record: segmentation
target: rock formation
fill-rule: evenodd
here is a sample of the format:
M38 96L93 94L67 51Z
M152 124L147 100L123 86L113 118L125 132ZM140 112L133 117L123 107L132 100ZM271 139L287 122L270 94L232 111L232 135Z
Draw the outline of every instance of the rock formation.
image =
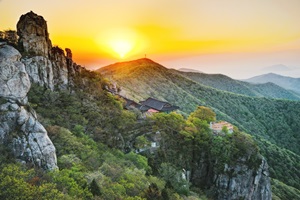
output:
M31 12L21 16L17 24L17 33L19 37L19 45L21 49L23 57L21 61L25 64L26 70L32 82L48 88L54 90L55 87L63 89L66 89L74 84L74 78L79 75L82 67L73 62L71 50L67 48L66 51L66 56L64 50L58 47L53 47L48 33L47 24L43 17L36 14L31 11Z
M42 56L46 57L50 57L51 47L52 46L51 42L49 38L46 21L44 20L42 16L39 16L31 11L31 12L21 16L19 21L17 24L17 33L19 37L19 42L23 51L28 54Z
M197 164L191 178L191 182L195 185L210 188L211 194L215 199L224 200L244 199L249 200L271 200L272 198L271 186L270 181L268 167L266 160L263 158L261 158L261 163L256 170L254 166L249 166L249 164L245 158L242 158L233 165L229 166L228 164L225 164L223 172L216 170L214 164L202 159Z
M27 100L27 94L31 86L30 80L25 68L24 64L20 62L21 54L11 46L1 43L0 46L0 143L4 144L11 149L15 157L20 161L25 163L29 163L42 168L51 170L57 168L55 148L48 136L46 130L38 121L35 113L29 106Z
M218 199L228 199L226 200L245 198L243 199L264 200L271 200L272 198L270 181L268 167L266 161L262 158L262 162L257 171L255 171L248 166L242 163L230 167L226 164L224 172L226 173L215 176L215 187Z
M70 49L66 49L66 57L64 51L58 47L52 47L47 28L47 24L43 17L31 12L21 16L17 26L17 33L19 37L18 45L20 49L21 53L11 46L4 43L0 44L0 143L3 143L11 149L14 155L19 161L32 164L45 169L53 169L57 168L55 148L48 136L46 130L38 121L35 113L28 104L27 95L32 83L36 83L52 90L56 88L67 89L75 84L74 80L79 78L82 67L73 62L72 57L72 53Z

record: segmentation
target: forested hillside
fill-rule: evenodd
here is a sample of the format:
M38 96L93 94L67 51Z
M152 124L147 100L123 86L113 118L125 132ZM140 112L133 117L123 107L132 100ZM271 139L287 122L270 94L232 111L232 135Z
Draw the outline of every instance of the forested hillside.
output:
M123 109L122 101L116 98L102 89L107 83L100 75L86 71L77 78L86 81L82 82L76 82L72 90L61 90L53 91L35 84L31 88L28 95L31 108L35 109L41 121L46 128L49 136L56 148L59 170L47 172L30 165L21 165L13 158L11 150L1 144L0 169L0 199L105 199L109 200L120 199L134 200L151 199L193 199L206 200L205 191L200 188L194 190L184 187L189 184L182 179L173 179L170 186L168 178L163 176L163 173L158 173L161 167L155 168L148 163L148 159L144 156L134 153L132 146L127 147L133 129L138 125L137 114ZM179 166L172 165L172 169L181 177ZM144 128L139 128L135 131L143 133ZM152 126L147 124L147 128Z
M260 167L261 159L257 146L250 136L236 129L234 133L218 137L213 136L209 128L208 121L214 120L216 114L204 107L199 108L187 119L177 113L165 114L158 114L144 121L142 125L137 120L137 113L122 109L122 100L116 98L102 89L108 84L102 77L93 73L85 72L80 77L86 80L83 86L78 82L72 92L62 90L54 92L33 84L29 94L29 101L38 114L57 150L59 171L50 173L42 176L33 171L29 172L13 164L3 166L1 175L8 177L12 176L6 170L15 170L23 176L16 179L22 183L22 187L18 191L23 193L30 183L26 182L27 178L33 182L34 192L26 191L25 196L30 198L43 192L53 199L91 199L96 198L113 199L207 199L205 194L221 200L225 193L212 181L213 176L223 172L223 166L226 164L234 170L240 165L246 167L245 176L251 175ZM163 142L155 154L145 154L145 157L132 152L134 148L127 143L135 134L140 135L146 132L157 131L161 131ZM199 164L194 163L201 158L212 171L197 172ZM191 183L181 177L182 168L191 171ZM205 118L201 118L203 110L210 114ZM232 191L225 195L243 195ZM242 177L236 176L235 182L243 181ZM240 189L251 192L251 186ZM11 195L10 191L0 194L0 196ZM89 85L88 90L83 90L87 84ZM270 187L261 183L260 187ZM6 181L2 187L8 187ZM219 145L226 142L227 146ZM200 151L207 155L196 153ZM227 151L226 156L221 153ZM205 176L204 180L198 176ZM182 159L177 159L179 154Z
M300 113L300 101L278 100L264 98L250 97L217 90L207 86L198 83L171 71L156 63L148 59L142 59L131 62L119 63L98 69L104 76L117 83L123 91L121 93L129 98L140 100L151 96L180 106L180 112L189 113L193 111L197 105L202 105L211 107L217 114L217 118L226 120L236 125L256 137L261 149L264 149L264 156L274 165L271 165L271 177L276 178L289 185L299 189L300 175L297 169L300 165L299 150L300 136L298 127L300 126L299 111ZM275 150L268 149L269 145L265 144L262 140L266 140L272 143ZM279 158L283 158L280 163L274 161ZM283 171L288 172L289 180Z

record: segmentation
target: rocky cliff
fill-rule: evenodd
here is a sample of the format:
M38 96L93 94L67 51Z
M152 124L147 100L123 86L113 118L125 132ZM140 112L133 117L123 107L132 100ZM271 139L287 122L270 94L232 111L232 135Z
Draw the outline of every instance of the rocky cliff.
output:
M214 187L217 195L218 199L224 199L229 200L238 199L245 198L243 199L264 200L271 200L272 198L271 188L268 167L267 162L263 158L261 164L257 170L254 170L245 164L241 163L234 166L230 166L226 165L224 170L224 174L215 175L214 179L215 185Z
M19 45L22 55L21 61L25 64L26 71L27 71L31 81L40 85L40 86L44 86L52 90L56 87L62 89L66 89L73 85L75 77L80 74L82 67L73 62L72 58L72 54L70 49L66 49L66 56L64 50L58 47L53 47L48 33L47 24L43 17L36 14L31 11L31 12L21 16L17 24L17 33L19 37Z
M251 156L252 158L258 156L254 163L249 156L244 156L237 158L230 164L220 164L219 156L215 161L203 152L194 159L199 161L197 162L192 162L192 170L190 180L194 186L197 186L201 188L205 188L209 190L209 196L214 197L214 199L223 200L233 200L237 199L254 200L272 200L272 194L268 165L265 159L259 154Z
M21 55L16 49L1 42L0 47L0 124L0 143L5 144L19 161L46 169L57 169L55 148L48 136L46 130L38 121L35 112L29 106L27 100L27 92L29 91L31 84L28 74L25 69L25 65L20 61Z
M203 158L194 166L194 170L191 176L191 181L193 185L198 186L202 188L208 188L210 192L210 196L214 197L214 199L223 200L233 200L237 199L254 200L271 200L272 196L268 165L265 159L261 157L261 162L257 169L253 166L249 166L249 164L245 158L239 159L239 161L236 161L234 165L225 164L222 171L216 169L216 163L212 163Z
M43 17L31 12L21 16L17 24L18 46L19 51L13 47L5 43L1 43L0 56L0 135L0 142L6 144L18 160L25 163L30 163L36 166L46 169L57 169L55 148L48 136L46 130L39 122L34 111L28 104L27 95L32 82L52 90L59 89L68 89L74 85L76 80L80 80L80 74L83 68L72 61L72 53L70 49L66 49L66 56L64 50L58 47L53 47L49 35L46 22Z

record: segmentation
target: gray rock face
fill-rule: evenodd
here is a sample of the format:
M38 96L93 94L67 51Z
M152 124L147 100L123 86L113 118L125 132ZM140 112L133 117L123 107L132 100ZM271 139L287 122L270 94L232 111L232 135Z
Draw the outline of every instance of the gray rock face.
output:
M14 99L12 100L24 99L26 96L29 90L31 85L30 82L28 75L26 72L24 64L19 61L21 55L17 50L10 46L3 44L1 45L0 46L0 68L1 66L0 75L0 96L5 98Z
M214 192L210 195L219 200L233 200L237 199L254 200L271 200L272 198L271 186L270 181L268 167L266 160L263 157L259 166L257 169L252 169L255 167L249 165L246 159L240 159L232 166L225 164L223 172L216 170L214 163L211 163L204 159L206 157L203 153L198 163L196 163L195 169L192 174L191 179L192 183L197 186L210 188L210 190Z
M64 52L55 51L53 47L51 57L53 69L53 71L55 79L53 80L53 84L59 87L59 88L66 89L69 83L69 76L67 59L64 54Z
M217 175L214 177L215 181L215 186L217 193L217 199L227 199L225 200L241 199L241 198L249 200L271 200L272 198L271 188L267 162L262 158L262 162L257 171L250 169L244 164L239 164L235 166L228 167L226 164L224 172L226 173Z
M42 56L35 56L33 57L22 59L23 64L24 63L27 73L30 74L30 78L32 82L37 83L41 86L43 86L47 87L52 90L54 89L53 74L53 69L51 61L47 58Z
M51 170L57 168L55 148L48 136L46 130L38 121L34 111L29 107L26 96L31 86L28 74L25 70L24 64L19 60L21 56L19 52L11 46L5 45L0 45L0 122L0 143L4 144L10 147L16 158L22 162L31 163L42 168Z

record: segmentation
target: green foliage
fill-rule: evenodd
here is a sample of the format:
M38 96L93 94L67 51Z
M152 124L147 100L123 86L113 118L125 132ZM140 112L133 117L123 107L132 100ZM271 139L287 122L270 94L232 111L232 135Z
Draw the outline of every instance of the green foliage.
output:
M289 186L293 186L299 190L300 186L300 181L299 183L300 175L300 171L299 173L300 165L300 156L288 150L280 148L277 146L263 139L257 137L257 141L262 144L259 145L261 146L260 150L262 154L273 158L268 160L270 175L272 177L275 179L279 180L283 183Z
M229 130L228 130L227 126L223 126L222 128L222 132L225 134L228 134Z
M146 157L136 154L132 152L131 152L127 154L125 154L125 158L129 160L139 169L143 169L147 171L150 171L151 169L148 165L148 161Z
M48 183L43 181L39 181L40 177L38 177L34 170L30 170L22 169L19 165L12 164L6 165L1 167L0 176L0 199L26 199L30 200L41 199L53 199L57 200L62 199L68 199L68 195L64 195L61 191L59 191L54 183Z
M100 196L101 195L100 186L99 188L98 184L94 178L92 182L91 182L89 187L91 192L94 196Z
M135 147L139 149L145 148L146 147L150 145L150 143L144 135L140 136L138 136L135 140Z
M168 163L162 163L160 168L159 171L160 176L171 186L171 188L175 190L178 194L182 194L187 195L189 194L189 182L186 180L182 178L182 171L175 168L175 167Z
M156 184L157 188L156 192L160 195L166 183L161 179L157 177L147 175L146 172L150 173L151 169L148 164L147 158L132 152L125 154L119 150L107 148L104 144L97 143L86 135L74 134L67 129L56 126L48 126L48 132L50 137L56 147L58 158L58 162L61 170L48 173L49 179L56 187L59 191L63 191L73 198L92 199L93 197L103 199L141 199L150 195L149 184ZM81 130L79 126L78 130Z
M272 198L275 199L300 199L300 190L296 189L285 184L275 179L271 179L272 190L273 196Z
M83 173L76 171L76 169L62 169L64 170L56 171L49 173L51 177L51 181L57 185L58 190L66 192L68 195L76 199L92 199L92 194L89 190L87 186L87 181L84 177Z
M153 155L149 162L154 169L160 169L156 173L166 181L167 185L162 191L162 196L166 199L171 198L169 193L173 190L180 194L189 194L189 182L181 177L184 170L184 177L189 174L192 184L203 189L208 188L214 174L221 174L228 173L229 176L235 176L231 172L223 170L226 163L229 167L241 164L247 165L256 171L261 163L261 158L258 147L251 136L240 131L235 127L233 134L214 135L210 129L207 122L213 119L215 113L204 107L198 107L196 111L190 114L190 116L185 120L177 114L169 115L161 113L155 114L150 118L153 122L154 130L158 129L162 135L162 139L160 148L157 153ZM204 174L200 175L199 168L203 170L207 169ZM209 114L202 114L209 110ZM197 174L197 179L193 177Z
M214 137L211 132L208 123L215 120L215 115L210 108L200 107L186 120L182 115L173 112L169 114L161 113L155 114L148 122L153 125L151 131L155 132L159 131L162 135L161 148L150 158L152 170L149 166L145 157L131 153L125 154L119 150L108 148L112 147L124 150L127 142L131 139L134 131L138 136L142 133L143 128L137 126L137 117L133 112L122 110L122 103L101 89L95 90L101 86L103 89L104 83L96 75L85 72L80 76L87 79L92 86L88 87L78 79L78 86L71 91L59 91L53 92L34 85L29 93L29 100L42 117L42 121L46 125L50 137L57 149L58 161L61 171L49 173L49 179L59 191L65 191L71 198L84 198L88 199L94 196L105 199L132 199L138 196L142 198L148 198L167 195L169 199L181 199L181 195L189 195L189 182L182 178L182 168L194 172L197 167L195 160L202 159L212 167L219 160L220 166L226 162L235 163L241 157L246 156L248 161L252 163L252 157L256 156L255 146L250 139L242 133L237 133L230 136L226 135L222 138ZM220 143L227 143L225 156L220 155L223 149L218 149ZM190 94L184 93L180 98L195 99ZM168 175L167 171L176 172L176 180ZM152 172L160 177L147 176ZM163 163L173 163L168 166L160 165ZM191 108L196 108L195 104L189 104ZM99 143L99 141L105 142L108 146ZM202 102L200 97L196 102ZM247 149L248 144L251 150ZM172 98L171 94L168 98Z
M146 199L149 200L158 200L162 198L161 195L161 193L158 187L155 183L151 183L145 193Z
M210 108L202 106L198 106L198 107L195 111L190 114L189 118L197 118L203 121L204 121L208 122L206 123L213 122L216 120L216 115Z
M89 89L84 91L75 87L75 92L69 92L65 90L53 92L33 84L28 95L31 105L37 112L43 116L42 121L44 125L49 126L57 125L73 131L78 137L86 132L90 133L95 140L104 142L113 147L125 148L124 138L129 136L129 132L133 129L136 123L136 115L132 112L121 109L121 103L111 95L104 92L101 88L97 88L98 81L98 77L89 77L86 71L87 75L81 75L87 77L89 81L91 81ZM90 88L95 88L91 92Z

